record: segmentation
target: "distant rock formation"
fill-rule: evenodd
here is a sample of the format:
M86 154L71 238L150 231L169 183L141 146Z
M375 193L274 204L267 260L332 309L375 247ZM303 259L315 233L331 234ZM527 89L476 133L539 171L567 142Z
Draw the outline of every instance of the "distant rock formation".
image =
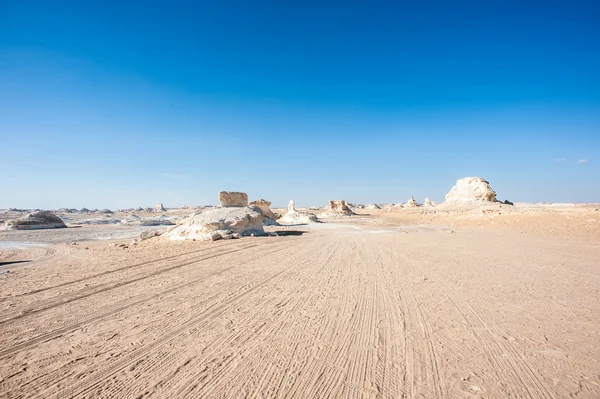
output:
M381 209L381 206L377 204L368 204L364 206L364 209L374 210L377 209Z
M157 203L153 209L154 212L165 212L166 210L162 203L159 203L158 205Z
M409 200L404 206L405 207L416 207L421 206L415 200L413 196L411 196Z
M221 207L244 207L248 206L248 196L246 193L242 192L224 191L220 191L219 194L219 200Z
M432 207L436 205L433 201L432 203L428 198L425 198L424 202L424 206L428 207Z
M22 230L45 229L67 228L67 227L61 218L48 211L41 211L37 212L31 213L23 217L15 220L9 220L5 222L4 229L9 230Z
M447 202L467 203L478 202L497 202L496 194L490 187L489 182L479 177L466 177L456 181L455 186L446 194L445 198Z
M316 215L306 212L301 212L296 210L294 200L290 200L288 207L288 212L279 219L280 222L292 224L320 223L320 222Z
M266 217L272 220L276 220L277 218L270 208L271 202L268 201L263 199L259 199L249 203L249 206L251 206L259 208Z
M329 200L328 208L324 214L330 216L350 216L355 214L347 205L344 200Z
M242 235L266 235L263 225L265 217L260 210L252 207L244 206L246 207L224 207L208 210L184 219L177 223L179 225L163 235L175 240L192 240L203 241L223 239L236 238Z

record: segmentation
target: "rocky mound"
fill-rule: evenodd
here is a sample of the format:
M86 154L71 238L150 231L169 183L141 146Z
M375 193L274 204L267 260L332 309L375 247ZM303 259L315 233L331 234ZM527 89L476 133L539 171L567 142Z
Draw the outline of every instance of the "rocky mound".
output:
M162 203L159 203L158 205L157 203L153 209L154 212L165 212L166 210Z
M221 207L244 207L248 206L248 195L243 192L221 191L219 194L219 200Z
M479 177L466 177L456 181L455 186L446 194L445 198L447 202L471 203L472 202L497 202L496 194L490 187L489 182Z
M61 218L48 211L41 211L37 212L31 213L23 217L15 220L10 220L5 222L4 229L9 230L22 230L45 229L67 228L67 227Z
M280 222L292 224L297 224L318 223L320 222L316 215L305 212L301 212L296 210L294 200L291 200L288 205L288 212L283 216L279 220Z
M163 235L175 240L193 240L204 241L213 240L224 238L235 238L241 235L265 235L263 224L265 217L260 210L255 208L254 207L232 207L216 208L194 215L179 222L177 226Z

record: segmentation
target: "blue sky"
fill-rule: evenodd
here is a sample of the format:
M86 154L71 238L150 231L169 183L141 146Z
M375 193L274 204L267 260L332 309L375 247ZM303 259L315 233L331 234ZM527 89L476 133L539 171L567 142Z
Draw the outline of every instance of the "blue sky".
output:
M283 206L292 197L299 206L319 204L338 198L357 203L404 202L412 195L421 202L425 196L440 202L458 177L481 176L489 180L501 199L524 201L600 202L600 4L593 1L471 1L325 2L225 1L221 2L133 1L5 1L0 1L0 146L3 171L0 207L121 207L150 206L160 201L167 206L215 204L218 190L245 190L252 199L261 197Z

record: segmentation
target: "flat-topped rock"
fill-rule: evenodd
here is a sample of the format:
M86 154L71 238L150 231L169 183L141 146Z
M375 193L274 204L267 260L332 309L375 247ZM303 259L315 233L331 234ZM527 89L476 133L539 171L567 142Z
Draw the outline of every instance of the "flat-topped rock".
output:
M224 191L220 191L219 194L219 200L221 207L244 207L248 206L248 196L245 192Z

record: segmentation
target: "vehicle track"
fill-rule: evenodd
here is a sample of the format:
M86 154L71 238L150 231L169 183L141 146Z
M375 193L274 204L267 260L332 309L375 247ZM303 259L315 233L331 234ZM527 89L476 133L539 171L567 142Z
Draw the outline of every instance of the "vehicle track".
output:
M241 251L257 246L256 244L251 244L231 249L191 259L184 262L155 271L155 270L148 272L139 274L135 276L116 283L106 283L95 286L87 287L70 295L65 295L45 301L36 302L36 306L28 309L22 309L11 312L6 312L7 316L0 320L0 326L6 323L10 322L45 311L82 299L131 284L150 277L155 277L192 264Z
M56 394L55 398L62 398L86 395L94 389L98 384L124 369L130 364L134 364L155 351L179 338L183 334L209 320L217 317L239 302L247 296L285 273L295 266L293 264L275 272L269 271L240 286L231 293L229 297L217 302L210 306L198 316L193 318L174 328L166 330L163 336L150 344L145 346L134 352L119 359L98 371L87 378L82 379ZM295 255L297 256L310 251L311 247L308 247L300 254Z
M37 336L34 338L21 343L15 344L8 348L0 351L0 358L6 357L39 343L53 339L66 333L77 329L84 325L103 319L120 312L142 304L165 295L195 284L215 274L221 274L240 265L234 265L225 269L221 269L209 275L203 275L199 278L193 280L150 295L142 295L130 298L119 302L100 310L95 316L86 318L82 320ZM291 245L289 244L267 254L271 254L285 249ZM86 314L80 316L82 319ZM220 254L225 255L226 253Z

